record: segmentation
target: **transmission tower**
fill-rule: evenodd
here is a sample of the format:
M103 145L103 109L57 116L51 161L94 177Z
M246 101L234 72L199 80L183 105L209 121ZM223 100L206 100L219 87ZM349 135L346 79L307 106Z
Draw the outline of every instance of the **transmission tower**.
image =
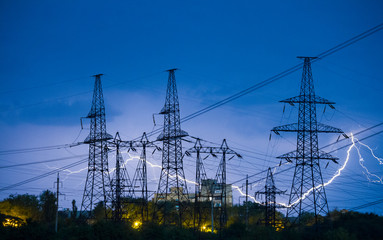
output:
M231 153L232 154L236 154L236 153L228 148L226 141L226 139L224 139L220 148L218 152L222 154L222 158L217 171L215 180L216 178L217 185L220 191L220 198L221 202L220 205L219 226L219 232L221 233L222 229L226 227L227 221L227 196L226 175L226 155Z
M264 204L265 210L265 215L264 224L267 226L276 227L276 210L277 206L276 201L276 195L279 194L283 194L287 191L282 191L277 189L275 185L273 175L271 169L272 168L268 168L265 187L264 191L259 191L255 193L256 196L261 194L265 195L265 200Z
M164 115L164 125L163 132L158 136L157 140L163 142L162 161L162 166L158 188L158 189L155 199L156 204L154 214L157 215L159 222L167 224L171 223L175 224L182 225L184 213L189 200L186 182L183 168L182 149L182 137L188 136L187 132L181 130L180 119L180 113L178 97L176 85L175 72L176 69L170 69L169 72L165 105L161 111L160 114ZM175 205L173 209L168 209L169 203ZM158 216L160 211L164 213Z
M113 142L116 147L116 165L113 178L112 179L112 187L114 195L113 196L112 206L114 211L113 212L113 219L116 221L123 221L123 215L127 213L124 207L124 203L126 203L127 199L131 198L133 194L133 190L132 186L120 149L122 141L118 132L117 132Z
M148 201L149 195L148 197L147 178L147 165L146 158L147 154L146 153L147 147L155 147L154 151L161 149L149 141L145 132L144 132L142 136L140 141L134 143L134 147L141 147L142 151L140 159L138 162L134 176L133 181L133 190L136 197L139 197L140 201L139 211L141 216L142 222L145 222L149 220ZM137 190L134 188L140 188Z
M202 182L207 180L207 176L203 164L201 157L201 153L209 153L209 155L211 151L210 148L202 147L200 140L201 139L197 139L195 144L194 147L185 152L186 155L189 155L189 153L196 153L196 168L195 187L194 210L194 217L193 221L194 227L198 232L199 233L200 232L201 224L202 219L204 215L202 212L202 208L201 203L203 200L208 199L209 196L202 196Z
M292 105L299 103L298 123L290 124L273 128L272 131L279 135L279 132L297 132L297 146L296 151L290 152L279 157L290 162L295 161L295 170L289 200L289 206L286 217L297 215L296 221L299 223L302 212L313 212L317 223L319 215L326 215L328 212L328 206L320 165L320 160L331 160L337 163L337 159L329 154L319 150L318 145L318 133L340 133L347 137L341 129L322 124L317 122L316 111L316 104L325 104L332 108L334 103L315 95L311 66L311 60L316 58L310 57L297 57L304 59L302 78L301 82L300 95L292 98L280 101Z
M103 202L105 206L105 217L107 217L107 208L110 203L112 198L110 188L110 179L108 167L108 159L107 140L114 138L106 132L106 128L105 109L102 89L101 80L102 74L98 74L94 76L95 78L95 83L93 95L92 106L90 111L86 118L90 118L90 133L83 143L89 144L89 156L87 177L84 190L81 208L81 211L85 218L94 218L93 209L98 202Z
M239 158L242 158L242 156L231 149L227 146L226 139L224 139L220 147L202 147L199 139L197 139L195 146L191 149L185 152L185 154L195 153L197 154L196 179L196 202L198 207L200 203L200 199L204 199L208 197L212 197L212 201L214 201L216 197L218 197L219 201L217 205L219 209L219 229L220 233L225 226L226 228L227 216L227 188L232 185L226 185L226 166L227 156L232 156L227 160L229 160L236 156ZM206 175L201 158L201 154L209 154L203 159L205 159L211 155L216 158L220 155L222 155L221 161L218 168L215 179L212 183L211 190L209 188L210 196L201 195L201 190L203 179L205 181ZM197 210L197 216L195 216L195 226L199 228L201 221L201 210L200 206ZM219 196L218 196L214 196L216 192L219 192Z

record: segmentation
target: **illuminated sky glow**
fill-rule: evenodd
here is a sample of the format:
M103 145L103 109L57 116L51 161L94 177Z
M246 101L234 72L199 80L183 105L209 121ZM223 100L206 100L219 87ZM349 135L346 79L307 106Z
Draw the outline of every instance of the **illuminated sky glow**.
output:
M90 109L94 79L90 76L101 73L106 107L107 131L112 135L118 131L123 140L131 140L162 126L163 118L157 114L164 105L167 76L166 69L177 67L176 77L182 118L263 80L301 62L296 56L314 56L382 22L383 3L378 1L325 0L321 1L230 1L122 1L118 2L92 1L26 1L16 0L0 2L0 51L1 55L0 88L0 167L68 157L59 161L8 168L0 168L0 188L32 178L82 159L88 152L88 146L84 145L42 151L8 154L3 151L74 143L85 140L89 132L89 122L84 119L82 130L79 118L86 116ZM299 71L256 91L182 124L182 128L192 136L205 139L204 147L215 142L218 147L224 138L230 147L242 155L243 159L233 159L227 162L227 182L235 184L233 202L239 203L245 176L262 173L249 178L251 196L262 187L267 168L278 166L281 161L274 157L296 149L296 134L269 137L272 127L297 122L297 107L285 106L277 101L298 95L301 75ZM383 91L382 65L383 45L383 32L379 32L312 65L316 94L337 103L335 110L318 106L317 113L318 121L354 133L380 123L383 118L383 106L379 100ZM367 136L383 131L382 125L357 136L351 151L348 147L331 153L340 159L338 164L321 164L324 181L327 195L330 209L347 209L380 199L382 195L383 157L383 133L364 140ZM74 198L80 206L86 175L87 162L59 173L64 181L62 191L68 197L60 199L61 206L69 209ZM1 192L0 199L16 193L38 194L47 189L55 192L56 173L42 179ZM277 189L290 191L293 173L292 164L283 163L274 169ZM161 153L148 154L148 168L149 190L157 191L161 160ZM189 192L194 192L195 158L184 157L184 169ZM131 179L139 160L135 153L122 153ZM214 178L221 159L207 158L204 163L208 178ZM319 136L319 147L335 142L338 135ZM381 204L360 210L383 214ZM344 141L323 149L328 152L343 147ZM112 172L115 165L115 155L109 154L109 168ZM277 202L286 204L289 196L278 196ZM191 148L193 143L183 142L184 151ZM154 141L157 136L151 136L149 140Z

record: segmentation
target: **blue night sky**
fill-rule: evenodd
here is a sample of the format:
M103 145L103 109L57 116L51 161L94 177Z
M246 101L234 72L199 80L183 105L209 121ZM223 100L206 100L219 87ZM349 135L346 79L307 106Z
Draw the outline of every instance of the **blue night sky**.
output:
M153 125L153 114L158 113L164 105L167 77L166 69L177 67L176 77L182 118L295 65L301 62L296 56L314 56L383 22L383 2L378 0L364 1L327 0L315 1L97 1L14 1L0 2L0 133L0 166L4 166L67 157L72 159L42 164L0 169L0 188L43 174L86 157L87 146L29 153L3 154L7 150L40 147L72 143L84 140L89 130L89 123L85 121L83 131L80 125L80 117L86 116L90 109L94 79L90 76L100 73L105 74L102 78L106 108L108 132L113 135L119 131L123 139L130 140L161 126L163 117L154 115L157 126ZM270 131L274 126L297 122L297 107L287 106L283 114L283 104L277 101L298 95L301 70L239 99L184 123L182 127L188 134L219 144L225 137L230 146L245 156L243 160L233 159L228 164L228 184L278 164L276 156L294 150L297 136L293 134L273 135L269 142ZM318 121L343 129L346 133L357 132L381 122L383 118L383 107L380 98L383 91L382 63L383 47L383 31L380 31L312 65L316 94L336 102L335 110L318 106ZM348 209L383 198L383 182L369 182L376 179L360 166L357 150L353 149L348 163L341 175L326 188L330 208ZM86 171L71 174L65 171L61 173L63 183L62 191L67 196L59 201L61 206L69 207L73 198L80 207ZM39 194L44 189L53 190L54 174L40 180L0 192L0 200L13 193ZM383 168L364 146L358 145L368 171L382 178ZM325 170L322 163L324 181L329 180L345 161L347 148L331 153L339 158L340 165L331 163ZM370 145L376 156L383 157L383 135L378 135L361 142ZM277 187L289 191L293 174L292 170L275 175ZM149 168L150 190L157 190L159 167ZM194 159L186 158L184 162L185 173L188 179L194 180ZM214 176L219 160L209 158L205 163L209 178ZM338 135L320 136L319 144L323 146L336 140ZM383 214L382 204L359 210ZM127 163L128 173L132 175L138 159L133 159ZM154 164L161 164L161 154L155 154L148 159ZM358 136L362 138L383 130L381 126ZM251 194L260 189L265 182L261 181L251 187ZM331 152L347 142L343 142L324 149ZM75 171L87 167L86 163L68 170ZM288 202L288 196L280 196L277 201ZM276 173L292 166L284 165L276 169ZM111 153L109 163L112 167L116 163ZM235 191L234 200L238 204L239 194ZM193 145L184 143L185 150ZM249 181L257 181L259 175ZM241 181L235 185L243 186Z

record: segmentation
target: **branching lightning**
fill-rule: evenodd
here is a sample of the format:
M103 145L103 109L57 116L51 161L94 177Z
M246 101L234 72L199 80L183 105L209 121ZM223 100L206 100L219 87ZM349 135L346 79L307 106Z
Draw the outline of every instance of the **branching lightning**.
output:
M359 144L369 149L369 150L374 158L378 161L380 165L383 165L383 158L380 158L375 155L373 150L367 145L361 142L356 138L355 138L358 142Z
M373 182L383 184L383 177L379 177L378 175L371 173L368 169L364 164L365 161L360 152L360 148L356 147L357 152L359 157L359 163L361 167L366 171L362 173L367 177L367 178L369 182ZM356 141L361 145L367 148L368 148L371 153L371 154L379 163L381 166L383 163L383 159L376 156L371 148L367 145L362 143L357 139L355 138ZM376 180L370 179L372 178L370 177L378 179ZM352 139L353 141L355 140L353 139Z
M238 191L242 196L246 196L246 194L242 192L242 191L239 186L237 186L233 185L232 187ZM256 200L256 198L252 196L248 195L247 195L248 197L254 201L254 202L262 205L262 203Z
M349 135L351 135L352 145L348 148L347 152L347 156L345 161L343 165L339 168L332 178L322 185L322 184L319 185L310 189L302 195L302 197L297 199L296 201L288 205L289 204L282 203L278 203L278 204L283 206L289 208L303 200L312 192L317 189L324 187L332 183L337 177L341 175L341 173L344 169L349 161L350 157L350 153L353 147L354 148L355 146L354 137L352 133Z
M340 176L342 171L343 171L350 159L350 153L353 148L357 150L359 158L359 162L360 164L367 173L367 178L371 181L369 177L370 176L376 177L376 178L380 180L373 180L373 182L379 182L383 184L382 177L380 177L374 174L371 174L368 170L363 164L364 160L361 154L359 149L356 145L356 141L360 144L364 146L369 149L374 158L378 160L379 164L383 164L382 159L383 161L383 159L376 156L373 151L368 145L361 143L358 139L354 137L352 133L351 132L351 137L352 145L348 148L347 152L347 156L345 161L343 165L338 169L334 176L325 183L323 185L319 185L315 187L310 189L302 195L302 197L298 199L294 202L288 205L284 203L278 203L278 204L286 207L290 207L298 203L302 200L303 200L313 191L322 187L324 187L330 184L339 176Z
M378 182L382 184L383 184L383 177L380 177L375 174L372 174L364 165L364 160L360 152L360 149L356 146L356 142L365 147L368 148L374 158L378 161L380 165L383 165L383 158L380 158L375 155L374 152L371 147L361 142L351 134L350 133L351 137L352 145L348 148L347 152L347 156L345 161L343 164L331 178L325 183L323 185L319 185L310 189L302 195L303 196L290 204L282 203L276 203L279 205L289 208L303 200L312 192L317 189L324 187L330 184L339 176L340 176L342 171L344 170L348 163L350 159L350 154L352 149L355 148L357 151L359 158L359 163L364 170L367 172L365 174L370 182ZM242 196L246 196L246 194L242 192L238 186L233 186ZM248 195L249 198L253 199L254 202L261 204L261 203L257 201L254 197ZM377 178L379 180L371 180L370 176ZM275 168L274 171L275 173Z
M183 180L187 182L192 184L197 185L197 183L193 181L189 180L185 178L185 179L179 176L169 174L168 172L165 172L169 177L174 178L178 177L178 179ZM146 160L146 161L151 167L162 168L162 166L154 164Z
M140 157L138 156L131 156L128 152L129 158L126 159L121 167L126 167L126 166L129 160L130 161L134 161L132 160L136 159L140 160ZM117 168L111 168L109 172L109 174L113 173L116 169Z
M330 184L338 177L339 177L347 165L350 159L350 154L352 149L355 148L358 154L359 158L359 162L360 166L364 169L364 173L370 182L378 182L383 184L383 177L379 177L379 176L370 172L364 164L365 161L360 152L360 148L355 144L357 143L366 148L370 151L372 156L377 160L380 165L383 165L383 158L377 157L371 147L361 142L350 133L352 143L347 151L347 155L346 159L344 163L328 181L322 185L319 185L310 189L302 195L303 196L290 204L282 203L275 203L281 206L288 208L298 203L306 198L315 190L326 186ZM62 170L68 173L67 176L79 173L88 169L87 167L77 170L73 171L68 169ZM138 156L131 156L129 153L129 158L125 159L123 166L125 167L129 161L138 160L143 160ZM158 165L146 160L149 166L153 168L162 168L162 166ZM233 185L232 187L239 192L242 196L246 196L239 186ZM197 183L191 180L178 176L178 177L180 179L192 184L197 185ZM257 200L254 196L249 195L247 196L255 202L262 205L263 203ZM166 173L169 177L176 178L177 176ZM52 167L45 165L50 169L59 169L56 167ZM110 173L114 172L116 168L112 168L109 172ZM273 171L275 173L277 167L275 167ZM375 180L371 179L372 176Z

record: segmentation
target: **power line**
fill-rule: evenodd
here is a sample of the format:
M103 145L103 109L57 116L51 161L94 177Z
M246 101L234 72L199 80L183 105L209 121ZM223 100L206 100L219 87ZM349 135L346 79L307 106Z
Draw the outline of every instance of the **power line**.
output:
M356 136L365 132L373 129L382 125L383 125L383 122L380 123L365 129L356 133L353 133L354 136ZM346 140L348 138L344 138L340 140L329 144L322 147L321 148L321 149L326 148L333 145ZM345 145L348 146L350 145Z
M38 147L30 148L16 149L6 150L0 151L0 155L8 155L15 154L26 153L42 151L53 150L65 148L70 148L76 146L78 146L85 143L81 142L76 142L78 143L66 144L57 145Z
M271 77L239 92L228 97L220 101L202 109L187 116L181 119L181 123L192 119L200 115L219 107L223 105L239 98L263 87L288 75L300 69L303 64L298 64ZM339 51L379 31L383 29L383 23L382 23L362 33L357 35L346 41L317 55L317 58L312 61L314 62L318 61ZM151 136L162 131L162 127L154 130L146 135ZM12 153L5 153L9 151L0 151L0 155L9 154L14 154ZM83 93L72 95L68 97L70 97L85 94ZM112 86L123 84L120 81L119 83L111 85ZM35 104L28 105L26 106L31 106L41 104L39 103ZM138 137L133 140L140 139ZM11 151L18 151L16 150L8 150ZM89 91L85 92L85 93L89 93ZM41 150L36 151L42 151L46 149Z
M372 134L360 139L357 140L362 141L375 136L380 134L383 133L383 129L382 131L377 132L373 134ZM345 148L352 145L352 143L348 144L333 150L328 153L331 153L341 149Z
M22 109L39 105L57 100L61 100L73 97L91 93L93 91L86 91L82 92L69 95L46 100L39 102L25 105L19 106L14 107L16 108L10 109L0 110L0 112L9 112L15 110ZM155 75L160 74L158 72L153 74L140 77L136 78L129 81L128 82L133 82L139 80L140 80L151 77ZM106 88L112 87L125 84L126 82L118 82L116 83L115 83L105 87ZM6 91L5 93L17 91L22 91L27 90L29 89L23 89L19 90L14 90ZM66 82L75 81L73 80L68 80L70 81L65 81L57 83L57 84ZM57 85L55 84L51 84L47 86L53 85ZM35 88L37 87L33 87L31 89Z
M373 129L382 125L383 125L383 122L382 122L366 129L360 131L354 134L354 136L365 132ZM383 129L382 131L377 132L369 135L363 138L359 139L359 141L362 141L380 134L383 133ZM351 144L347 144L331 151L328 153L331 153L347 147L352 145L352 142ZM267 170L264 170L262 171L249 176L249 178L267 172ZM274 176L281 173L291 169L295 167L293 166L291 167L281 171L274 174ZM236 181L230 184L234 184L245 180L247 178L243 178L241 179ZM321 149L327 147L336 143L338 142L334 142L319 149ZM265 179L267 178L264 178L260 179L249 184L252 184L260 181ZM280 165L275 166L276 167Z
M48 87L58 85L65 83L76 81L86 78L84 77L80 77L75 79L70 80L66 80L58 82L54 82L46 84L36 85L30 87L19 89L13 89L2 91L0 93L1 95L10 93L19 92L27 91L35 89L40 89L44 87Z
M361 205L360 205L356 207L351 208L348 210L354 211L352 210L357 210L368 207L382 203L383 203L383 199L382 199L375 201Z
M87 162L88 158L85 158L73 163L72 163L60 168L58 168L49 172L31 178L5 187L1 188L0 191L1 192L17 187L31 182L35 181L53 174L56 174L57 172L71 168L81 164Z
M226 98L211 105L189 115L181 119L181 123L188 121L203 114L208 112L225 104L235 100L252 92L270 84L287 76L295 72L300 69L303 64L301 63L281 72L254 85L249 87ZM316 62L321 60L365 38L383 29L383 23L380 24L366 31L353 37L348 40L337 45L317 55L313 62ZM158 128L147 134L151 136L160 132L163 128ZM135 140L139 138L138 136Z
M0 169L16 167L31 165L45 163L49 162L53 162L67 160L75 158L87 156L87 154L84 154L80 155L68 157L53 159L48 160L40 161L25 163L10 165L4 166L0 166Z

